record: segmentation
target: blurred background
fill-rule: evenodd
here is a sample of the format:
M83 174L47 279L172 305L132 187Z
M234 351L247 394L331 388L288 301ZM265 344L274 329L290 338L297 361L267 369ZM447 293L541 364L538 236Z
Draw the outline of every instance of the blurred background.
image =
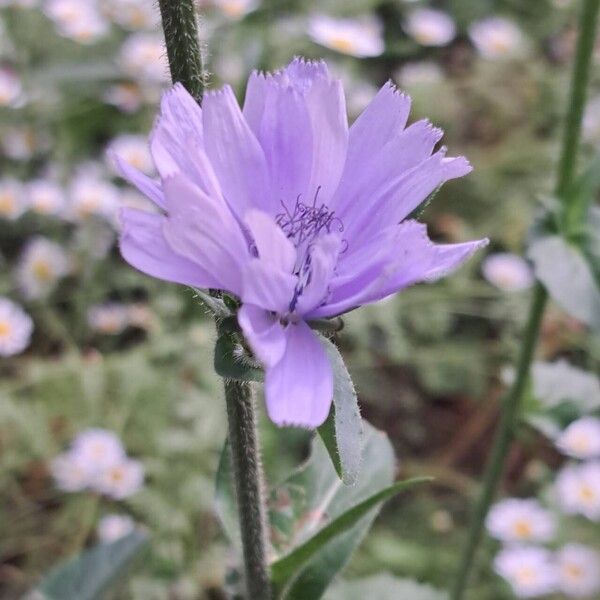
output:
M112 150L151 176L155 171L146 144L161 93L169 81L157 7L152 0L0 0L0 599L16 599L58 561L96 540L112 540L138 525L151 531L153 547L117 597L138 600L224 599L226 569L232 558L213 511L214 475L227 428L220 382L212 371L213 326L191 291L142 276L121 261L116 245L119 207L151 205L117 176L106 153ZM388 78L413 97L412 120L426 117L445 130L451 155L465 154L475 167L472 175L446 185L423 215L435 240L460 241L488 236L492 243L454 276L433 285L419 285L390 300L347 315L339 343L359 391L364 418L390 435L398 458L399 476L434 475L436 481L388 504L345 572L348 577L387 572L444 588L452 574L499 411L499 397L510 378L532 284L531 268L520 256L537 211L550 200L576 32L576 0L203 0L198 6L209 88L231 83L241 99L250 70L281 68L296 54L323 58L344 82L350 119L354 119ZM535 498L547 507L557 527L545 546L553 551L571 543L589 548L587 568L598 571L599 511L569 509L557 488L557 474L583 466L569 460L586 455L555 443L569 424L600 408L600 338L553 305L544 320L541 346L527 403L528 428L513 447L503 487L503 495ZM277 483L307 455L309 432L277 429L264 419L262 431L268 480ZM511 573L498 577L493 565L501 544L488 534L478 558L479 579L468 597L479 600L501 600L516 597ZM585 119L584 156L593 157L600 144L600 45ZM91 484L88 465L106 456L114 458ZM551 598L577 596L566 582ZM588 483L600 508L600 477ZM583 597L600 598L597 588L589 587Z

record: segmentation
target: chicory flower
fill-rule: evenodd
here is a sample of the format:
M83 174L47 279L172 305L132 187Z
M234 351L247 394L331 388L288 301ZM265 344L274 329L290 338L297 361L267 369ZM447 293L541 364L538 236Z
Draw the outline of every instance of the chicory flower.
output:
M238 321L250 346L265 368L265 391L268 414L276 424L315 428L327 418L333 394L333 375L325 350L308 321L337 316L361 305L376 302L414 283L439 279L460 265L487 240L438 246L429 240L424 225L407 217L444 182L468 173L472 169L464 157L448 158L444 148L434 151L443 133L424 120L406 127L411 100L387 83L349 129L341 82L332 78L324 62L310 62L297 58L286 68L273 74L252 74L242 110L229 86L206 94L201 108L179 84L164 95L160 115L149 143L160 181L154 181L116 157L121 174L163 209L160 215L132 209L123 209L120 247L124 259L142 272L158 278L195 287L221 289L241 299Z

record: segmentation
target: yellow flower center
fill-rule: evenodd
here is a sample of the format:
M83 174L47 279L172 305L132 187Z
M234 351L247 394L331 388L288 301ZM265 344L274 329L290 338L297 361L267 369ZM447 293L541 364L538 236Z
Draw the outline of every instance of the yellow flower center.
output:
M509 41L505 38L501 37L497 37L492 39L490 45L493 50L499 54L503 54L507 53L510 49L510 45Z
M524 566L519 569L516 574L516 578L520 583L525 585L533 583L536 579L536 571L530 567Z
M15 207L15 199L13 195L8 192L3 192L5 193L0 193L0 214L8 215L11 214Z
M339 35L331 38L330 42L330 46L334 49L340 52L345 53L352 53L355 47L354 43L346 37Z
M10 335L11 331L11 326L9 322L7 321L0 321L0 338L6 338Z
M32 263L32 271L35 277L40 281L45 282L50 282L53 278L53 273L51 268L48 262L43 259L38 259Z
M532 528L530 523L524 520L518 520L514 523L513 528L514 534L521 539L527 539L531 537L533 533Z
M589 485L585 484L580 487L579 492L579 496L580 500L586 504L592 504L596 499L597 495L594 489Z
M125 478L125 474L122 468L115 468L111 470L110 474L110 478L113 483L117 484L124 480Z
M580 580L584 574L584 570L578 565L571 563L567 563L569 564L564 565L563 570L564 575L569 579L576 580Z
M242 16L244 12L244 7L243 2L236 0L231 0L222 4L222 10L226 15L230 17L235 18Z

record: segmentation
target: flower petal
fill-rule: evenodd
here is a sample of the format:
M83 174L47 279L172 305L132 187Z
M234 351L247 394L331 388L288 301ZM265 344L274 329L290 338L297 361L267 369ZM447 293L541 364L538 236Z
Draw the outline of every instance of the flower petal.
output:
M348 151L345 169L346 173L357 173L364 164L369 162L374 155L389 141L399 134L406 126L411 104L410 97L399 92L391 81L383 86L375 97L356 120L350 129L348 147Z
M266 370L265 385L265 395L268 414L272 421L281 426L289 425L313 429L322 424L328 416L333 396L333 375L331 366L325 350L314 332L303 322L289 325L285 331L287 342L285 352L279 362Z
M122 256L130 265L148 275L168 281L203 288L215 288L219 286L215 278L198 264L176 253L166 241L162 233L162 227L165 220L163 216L134 209L125 208L121 212L120 217L122 225L119 245Z
M237 313L238 321L246 339L257 357L265 366L269 367L274 365L281 360L285 351L287 340L284 330L277 317L273 313L251 304L244 304Z
M227 201L241 221L249 208L260 208L275 215L277 199L270 193L268 181L268 170L263 150L245 120L230 86L225 86L221 91L206 93L203 102L203 117L206 150Z
M283 314L288 312L298 280L296 276L275 267L267 261L254 258L248 262L243 274L243 289L241 295L243 302L253 304L267 310Z
M118 170L121 176L140 191L144 195L154 202L161 209L166 210L165 198L159 183L132 166L116 154L111 152L110 157Z
M270 263L278 269L290 273L293 271L296 262L297 254L296 250L293 244L286 236L282 230L274 221L270 216L263 212L256 210L251 210L246 215L244 222L248 227L253 238L258 252L259 257L262 261Z
M183 256L201 265L218 283L217 287L240 296L242 289L242 274L244 267L250 256L246 240L237 222L224 202L207 196L203 191L180 175L165 179L163 185L169 208L169 214L163 225L163 231L165 238L173 249Z

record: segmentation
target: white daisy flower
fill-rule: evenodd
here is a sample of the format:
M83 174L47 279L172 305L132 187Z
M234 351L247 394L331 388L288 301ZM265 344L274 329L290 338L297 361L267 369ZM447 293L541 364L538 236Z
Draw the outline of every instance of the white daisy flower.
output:
M111 221L115 218L119 202L119 191L117 187L103 178L92 170L83 170L73 179L69 191L69 207L68 211L71 218L77 221L82 221L92 216L99 216Z
M6 68L0 68L0 107L18 107L23 94L23 89L20 78L13 70Z
M591 598L600 593L600 553L584 544L569 543L556 553L556 561L558 565L559 588L566 596L574 598Z
M552 593L556 588L557 582L556 571L552 561L552 554L545 548L530 546L509 546L500 551L494 560L494 567L497 573L509 583L515 595L520 598L533 598Z
M110 514L101 518L97 527L97 536L100 542L108 544L116 541L128 535L134 531L135 527L135 522L129 515Z
M138 170L148 175L152 175L155 171L154 163L147 142L147 136L132 134L123 134L114 138L108 145L106 152L111 167L116 171L113 166L111 157L115 155Z
M233 19L239 19L258 8L260 4L260 0L212 0L212 4L224 15L228 18Z
M454 21L449 15L442 11L426 8L419 8L410 12L404 24L404 29L415 41L424 46L444 46L450 43L456 35L456 27Z
M110 30L110 24L100 13L95 2L88 0L47 0L44 6L44 14L54 22L58 34L83 44L92 44L108 34Z
M116 500L121 500L129 497L135 494L142 488L144 480L144 470L142 464L136 460L126 458L99 473L94 482L94 488L98 491Z
M0 179L0 218L11 220L15 220L21 216L26 210L26 203L22 185L18 180L11 178Z
M436 63L432 61L421 61L417 62L411 62L404 65L396 71L394 78L401 83L404 88L410 88L435 85L444 81L444 73L441 67Z
M561 433L556 442L557 448L563 453L572 457L582 459L600 458L600 419L588 416L579 419L573 422Z
M56 486L63 491L72 492L82 491L88 487L90 482L90 475L88 470L75 454L71 452L66 452L55 457L50 464L50 471L55 481Z
M545 542L551 540L555 532L556 526L555 520L550 512L542 507L536 499L525 499L509 498L496 503L489 512L486 521L486 526L490 534L497 539L507 543Z
M96 305L89 308L88 313L88 323L91 329L99 333L107 335L118 335L128 326L129 316L128 308L123 304L115 302L110 302L104 304Z
M95 477L109 469L121 464L126 459L125 450L118 436L113 432L108 430L97 428L90 428L78 434L73 442L71 449L71 453L84 468L90 477Z
M526 46L524 35L520 29L513 21L500 17L489 17L474 23L469 27L469 35L478 52L484 57L490 59L501 59L514 57L523 54Z
M103 6L105 12L112 21L124 29L132 30L153 29L159 24L160 19L160 15L156 5L145 0L105 0Z
M7 128L1 132L0 139L0 144L3 154L12 160L19 161L25 161L29 160L37 153L45 152L51 146L51 140L47 132L31 126L14 126Z
M341 18L335 18L324 15L315 15L310 19L308 33L312 40L321 45L341 53L357 57L369 57L381 55L385 49L381 22L374 17L364 17L359 19Z
M25 188L25 193L29 209L41 215L49 215L58 216L64 211L66 202L65 194L61 186L49 179L38 179L29 182Z
M29 346L31 335L33 331L33 322L27 313L24 312L20 306L5 297L0 297L0 356L6 357L18 354L22 352Z
M133 113L139 110L145 100L143 92L138 84L132 82L116 83L108 87L103 96L105 102L116 107L121 111L127 113Z
M134 33L127 37L121 47L118 60L120 67L125 74L137 81L154 84L166 84L169 80L169 73L164 44L162 36L152 33Z
M52 291L58 280L68 274L70 270L70 261L68 256L60 245L42 236L36 236L29 241L23 251L18 264L16 274L18 285L24 296L29 299L39 299Z
M487 256L482 263L482 271L483 275L487 281L496 287L504 291L511 292L521 291L532 286L534 281L532 269L524 259L517 255L509 253L498 253Z
M590 462L585 464L569 465L561 470L556 478L555 489L559 506L566 514L580 514L593 521L600 521L600 462Z

